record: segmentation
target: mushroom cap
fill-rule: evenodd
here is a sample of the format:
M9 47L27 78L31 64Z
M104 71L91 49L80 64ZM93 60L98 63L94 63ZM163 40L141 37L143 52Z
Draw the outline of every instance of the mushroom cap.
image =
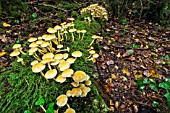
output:
M66 60L69 64L73 64L74 63L76 59L74 58L69 58Z
M49 44L49 42L42 41L44 42L41 43L41 47L47 47Z
M77 33L81 33L81 30L77 30Z
M86 33L86 30L80 30L81 33Z
M95 50L90 50L89 53L91 54L95 54Z
M66 22L64 22L59 25L63 26L66 25Z
M94 55L93 53L93 58L98 58L99 56L96 52Z
M33 42L37 40L38 39L34 37L30 37L28 40L28 42Z
M41 40L36 41L36 44L40 44L39 45L43 43L45 41Z
M31 47L33 48L30 48L28 52L31 53L33 53L37 51L39 49L35 47Z
M55 29L50 27L50 28L47 29L47 32L50 33L56 33L58 31Z
M72 91L72 97L76 97L74 96L78 97L82 94L82 90L79 88L73 88Z
M41 63L44 64L51 62L54 62L55 60L51 58L46 58L42 60Z
M63 94L57 97L57 105L61 107L67 104L68 99L67 95Z
M63 54L56 54L54 57L54 59L61 60L63 58Z
M86 73L82 71L76 71L73 76L73 80L76 82L84 82L82 81L86 80Z
M41 37L43 36L39 36L38 38L39 40L44 38Z
M45 78L50 79L54 78L57 74L57 70L55 69L51 69L53 70L48 70L45 74Z
M42 39L45 39L46 38L48 34L44 34L43 36L42 34Z
M67 18L72 21L76 19L73 18Z
M21 44L14 44L12 48L15 49L22 47L21 46Z
M96 35L92 35L92 38L95 39L99 38L100 37Z
M69 33L66 31L62 32L65 33Z
M57 46L58 50L59 49L63 48L63 46L64 45L60 44L58 45Z
M69 89L66 93L66 94L68 97L72 96L72 91L70 90Z
M41 63L37 63L32 66L32 70L34 73L38 73L42 71L45 67L45 65Z
M88 80L84 83L88 86L92 85L91 84L91 80Z
M88 93L91 89L90 88L85 86L81 86L80 88L82 91L81 97L86 97Z
M67 69L63 71L62 74L63 77L72 77L70 76L74 73L73 69Z
M69 29L69 32L72 33L76 31L76 29L74 27L73 29Z
M14 50L11 54L10 52L10 56L18 56L20 54L19 50Z
M47 53L43 55L42 58L42 59L49 58L54 58L54 54L52 53Z
M38 60L35 60L31 62L31 64L32 66L36 64L37 62L38 64Z
M90 76L88 75L86 75L86 80L85 78L86 81L90 79Z
M61 28L61 26L57 25L53 28L56 30L60 30Z
M63 113L76 113L74 109L73 108L69 108Z
M56 38L55 34L50 34L43 38L45 41L49 41L55 38Z
M58 64L59 64L59 60L55 59L55 61L51 62L50 66L51 65L54 66Z
M67 62L65 61L61 61L63 62L60 62L58 66L60 69L60 71L63 71L69 68L70 66L71 65Z
M73 82L70 84L74 87L78 87L79 86L79 82Z
M63 59L67 59L68 57L68 53L64 53L63 55Z
M81 57L82 56L82 52L80 51L74 51L72 54L73 57Z
M19 58L18 57L17 62L19 62L23 61L23 58Z
M36 42L32 42L29 46L30 47L38 47L38 44Z
M58 82L62 83L66 81L66 77L64 77L61 75L59 75L55 80Z

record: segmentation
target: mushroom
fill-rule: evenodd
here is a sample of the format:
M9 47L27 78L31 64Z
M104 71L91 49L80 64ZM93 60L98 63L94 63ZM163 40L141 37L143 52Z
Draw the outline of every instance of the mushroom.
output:
M56 53L60 52L65 51L69 52L70 50L70 48L68 46L66 49L60 50L55 50Z
M68 18L68 20L70 20L73 24L73 21L76 19L72 18Z
M56 61L54 59L50 58L46 58L42 60L41 63L44 64L48 64L48 67L51 71L51 68L50 63Z
M47 31L49 33L56 33L58 31L56 29L52 28L48 28Z
M43 55L42 58L42 59L49 58L54 58L54 54L52 53L47 53Z
M18 57L17 62L21 62L23 66L24 64L25 66L24 60L23 62L23 58L19 58Z
M32 66L36 64L37 62L38 64L38 60L35 60L31 62L31 64Z
M76 113L74 109L72 108L67 108L67 110L63 113Z
M13 49L19 49L19 50L22 54L26 54L26 53L22 51L21 44L14 44L13 47Z
M68 99L67 95L63 94L57 97L57 103L56 104L60 107L65 106L67 103Z
M62 62L60 62L58 66L61 72L62 71L63 71L69 68L70 66L70 64L68 62L64 61Z
M54 80L57 82L62 83L66 81L66 77L64 77L61 75L60 75Z
M69 32L65 31L63 32L66 38L66 42L67 40L67 33Z
M73 64L74 63L76 59L71 57L72 58L69 58L65 61L68 62L69 64Z
M77 32L79 36L79 40L80 40L80 36L81 30L77 30Z
M63 71L61 75L64 77L72 77L70 76L74 73L73 69L67 69Z
M59 30L61 29L61 26L57 25L53 28L56 30L57 30L58 34L58 44L60 44L61 37L60 36Z
M72 97L78 97L82 94L82 90L79 88L73 88L71 92L72 92Z
M73 57L78 58L76 57L81 57L82 56L82 52L80 51L74 51L72 54Z
M72 77L75 82L82 82L86 80L86 73L82 71L76 71L73 75L73 77Z
M37 40L38 39L34 37L30 37L28 40L28 42L33 42Z
M21 57L17 56L20 54L19 50L15 50L9 55L11 56L15 56L19 59Z
M89 50L90 55L87 57L86 58L86 59L90 58L94 53L95 55L95 50Z
M60 60L64 57L63 54L57 54L53 57L55 58L53 59Z
M55 69L51 69L53 70L49 70L45 73L45 77L48 79L51 79L55 77L57 74L57 70Z
M72 96L72 91L70 90L69 89L66 93L66 94L68 97Z
M84 35L86 32L86 30L82 30L79 32L83 33L81 40L83 40L84 36Z
M93 39L89 46L90 47L94 42L94 40L99 38L99 36L95 35L93 35L92 38Z
M79 82L73 82L70 84L74 87L78 87L79 86Z
M84 83L88 86L92 85L91 84L91 81L89 80L88 80Z
M73 29L69 29L70 34L71 32L72 38L72 42L74 42L74 36L73 32L77 31L76 30L74 27Z
M79 97L86 97L88 93L91 89L90 88L83 85L83 86L80 87L80 88L82 92L81 96Z
M40 57L36 54L36 51L39 49L35 47L33 47L28 50L29 54L29 55L33 55L33 57L39 61L41 61Z
M47 79L42 71L43 70L45 69L45 65L41 63L37 63L32 66L32 71L35 73L41 73L41 74L48 82L48 79Z
M63 59L67 59L68 57L68 53L64 53L63 55Z

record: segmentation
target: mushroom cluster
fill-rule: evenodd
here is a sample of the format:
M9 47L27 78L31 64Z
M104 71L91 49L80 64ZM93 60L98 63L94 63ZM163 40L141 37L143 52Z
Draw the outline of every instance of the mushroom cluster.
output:
M94 64L96 62L96 58L100 57L99 56L99 53L98 55L92 46L89 50L86 51L88 51L90 55L87 57L86 56L86 60L92 60Z
M91 77L84 72L80 70L79 70L75 72L71 67L71 66L77 59L83 55L82 51L77 50L71 53L70 52L70 48L64 46L64 41L68 41L69 40L74 42L76 40L82 40L84 39L84 35L86 32L86 30L78 30L74 27L73 18L69 18L69 23L64 22L59 25L57 25L53 28L48 28L47 31L48 33L38 37L39 38L33 37L28 38L29 46L28 54L36 59L35 60L31 62L32 70L35 73L39 73L48 81L51 79L58 83L62 84L68 80L66 79L70 79L72 80L71 84L73 87L72 89L68 90L65 94L61 94L61 95L57 97L57 101L56 104L60 107L66 106L67 104L68 108L65 112L66 113L75 113L75 110L69 106L68 102L68 98L71 97L86 97L88 93L91 89L90 88L91 83L90 78ZM17 57L17 61L22 63L24 65L23 59L19 57L20 53L25 54L22 50L21 44L15 44L13 47L14 51L9 55L11 56L15 56ZM98 55L98 54L92 49L89 51L90 55L87 59L92 61L99 56ZM96 39L102 39L102 37L94 35L92 37L93 39L89 46L89 47L93 44ZM73 34L78 33L78 36Z
M25 54L26 54L26 53L22 51L22 49L21 44L14 44L12 48L15 50L11 53L10 52L10 56L14 57L15 55L17 58L17 62L21 62L23 66L24 64L25 66L24 60L23 62L23 58L19 57L20 53Z
M93 18L97 18L104 19L108 20L108 15L106 9L104 7L100 6L97 4L92 4L86 8L84 8L79 12L82 14L90 14Z

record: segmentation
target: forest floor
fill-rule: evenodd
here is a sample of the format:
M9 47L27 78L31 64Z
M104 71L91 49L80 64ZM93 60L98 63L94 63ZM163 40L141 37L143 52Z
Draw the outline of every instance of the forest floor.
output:
M168 112L168 103L170 106L170 87L168 86L170 83L170 30L166 29L166 28L155 23L149 22L143 19L139 20L136 20L125 18L126 22L122 24L116 17L109 17L109 20L105 22L104 28L102 28L102 32L103 40L99 42L100 48L95 48L99 53L99 58L96 60L94 70L94 77L98 85L102 91L102 96L105 102L109 109L109 112L122 113L131 113L135 112L144 113ZM1 33L0 36L0 66L7 68L11 66L10 64L16 59L9 57L10 52L12 52L11 44L18 42L24 44L28 38L25 38L32 36L37 37L41 34L45 33L48 27L56 25L66 20L70 16L70 12L74 12L78 10L75 9L67 11L56 8L58 10L63 14L56 13L44 12L38 7L33 4L29 4L32 9L32 12L27 14L23 14L22 18L18 21L17 19L13 20L15 18L1 18L1 21L12 25L9 27L0 26ZM0 67L0 74L5 70ZM43 4L39 4L44 7L49 7ZM38 19L34 18L38 14Z

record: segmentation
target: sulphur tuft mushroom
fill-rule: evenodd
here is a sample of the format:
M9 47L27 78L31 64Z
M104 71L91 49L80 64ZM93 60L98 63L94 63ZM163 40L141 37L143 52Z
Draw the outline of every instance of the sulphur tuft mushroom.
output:
M73 108L69 108L63 113L76 113L74 109Z
M72 97L77 97L81 96L82 92L83 91L79 88L73 88L71 92L72 92Z
M22 49L21 44L14 44L12 48L15 49L19 49L19 50L22 54L26 54L26 53L22 51Z
M83 40L84 36L84 35L86 32L86 30L82 30L79 32L83 33L82 36L81 40Z
M89 80L88 80L84 83L88 86L92 85L91 84L91 81Z
M73 29L69 29L70 34L71 32L72 38L72 42L74 42L74 36L73 32L77 31L74 27Z
M76 57L81 57L82 56L82 52L80 51L74 51L72 54L73 57L78 58Z
M82 82L86 80L86 73L82 71L76 71L73 75L73 77L72 77L75 82Z
M47 79L42 71L43 70L45 69L45 65L41 63L37 63L32 66L32 71L35 73L41 73L41 74L48 82L48 79Z
M63 62L60 62L58 66L61 72L62 71L63 71L69 68L70 66L71 65L67 62L65 61L61 61Z
M64 77L72 77L70 76L74 73L73 69L67 69L63 71L61 75Z
M66 93L66 94L68 97L72 96L72 91L70 90L69 89Z
M66 77L64 77L61 75L60 75L54 80L57 82L62 83L66 81Z
M69 64L73 64L74 63L76 59L71 57L72 58L69 58L65 61L68 62Z
M57 97L57 103L56 104L60 107L65 106L67 103L68 99L67 95L63 94Z
M79 86L79 82L73 82L70 84L74 87L78 87Z
M57 70L55 69L51 69L53 70L49 70L45 73L45 77L48 79L51 79L55 77L57 74Z
M47 31L49 33L56 33L58 31L56 29L52 28L48 28Z

